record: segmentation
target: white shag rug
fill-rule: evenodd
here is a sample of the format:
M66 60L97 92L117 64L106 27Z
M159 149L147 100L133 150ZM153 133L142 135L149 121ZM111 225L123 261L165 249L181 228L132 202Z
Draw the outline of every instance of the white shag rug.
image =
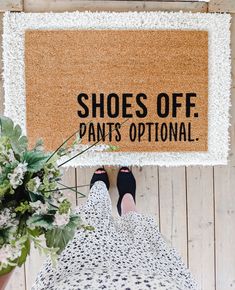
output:
M135 165L139 166L148 165L173 166L190 165L209 165L226 164L227 162L229 147L229 118L231 75L230 36L230 22L231 18L229 14L190 13L160 12L125 12L121 13L107 12L40 13L11 13L7 12L4 16L3 51L4 70L3 75L4 79L5 101L5 115L11 118L22 127L25 134L27 134L26 129L25 79L24 76L24 34L27 29L119 29L139 29L204 30L208 31L209 37L209 57L208 61L209 69L209 85L208 98L209 102L208 115L208 152L182 152L178 153L172 152L161 153L149 152L128 153L126 152L106 152L88 151L66 164L65 166L88 166L111 165Z

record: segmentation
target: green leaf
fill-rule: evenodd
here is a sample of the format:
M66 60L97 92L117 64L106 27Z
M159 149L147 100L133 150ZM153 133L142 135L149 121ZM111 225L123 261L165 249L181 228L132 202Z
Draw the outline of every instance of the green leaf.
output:
M4 197L5 194L12 193L11 185L10 184L9 180L4 180L0 185L0 199Z
M13 150L16 154L20 154L27 149L27 143L28 145L27 137L22 135L22 131L19 125L14 126L14 125L13 121L10 118L3 116L0 117L1 132L1 136L5 136L8 137L11 144Z
M29 182L28 181L32 178L33 174L34 173L28 171L26 172L25 173L24 178L24 182L25 184Z
M40 215L34 215L30 217L29 217L27 221L27 225L32 229L35 229L36 227L43 228L49 230L54 228L53 221L53 216L45 215L44 216Z
M82 228L89 231L94 231L95 229L95 227L90 225L83 225Z
M7 267L2 269L0 272L0 276L4 275L5 274L10 273L15 267L16 266L12 266L8 265ZM0 267L1 269L1 265L0 263Z
M27 162L28 166L27 165L28 171L33 172L37 172L41 170L46 162L46 161L48 158L48 154L42 153L44 152L36 151L26 151L28 152L24 152L23 157L23 161Z
M25 202L20 202L20 205L15 208L15 212L20 212L18 213L25 214L26 212L30 212L31 210L31 206L30 206L28 201L23 201Z
M50 248L59 248L58 253L59 254L61 253L66 246L69 241L73 238L75 233L78 226L81 221L80 217L76 216L74 216L70 218L70 222L67 225L63 227L59 227L52 230L48 230L45 235L46 239L46 245Z
M28 192L31 202L34 202L38 200L38 194L36 194L30 191L28 191Z
M69 210L71 206L71 203L66 199L62 201L59 206L59 212L60 214L64 214L68 213Z
M44 140L40 139L38 140L37 140L35 145L33 149L35 151L42 151L43 149L43 141Z
M112 144L108 145L109 147L108 151L115 151L119 150L119 147L114 145L110 145Z
M22 247L21 255L18 259L17 263L19 267L20 266L23 265L26 260L28 253L29 255L30 249L30 241L28 238L25 243L23 249Z
M29 229L29 227L27 230L30 235L35 238L40 236L43 232L43 230L38 228L33 229Z

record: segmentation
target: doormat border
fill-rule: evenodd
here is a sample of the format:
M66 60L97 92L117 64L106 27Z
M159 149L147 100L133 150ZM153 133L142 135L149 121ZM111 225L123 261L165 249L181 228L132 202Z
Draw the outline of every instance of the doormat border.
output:
M51 30L66 29L143 29L201 30L208 31L209 40L208 45L209 49L208 70L209 83L208 98L208 152L99 152L103 145L99 145L91 151L90 150L69 162L65 166L86 166L109 165L135 165L139 166L148 165L173 166L190 165L210 165L227 164L229 148L229 109L230 105L231 71L230 32L231 15L227 14L197 13L171 12L78 12L52 13L15 13L5 12L3 20L4 25L3 40L3 55L4 69L3 73L5 97L5 115L11 118L22 127L24 133L26 134L26 111L24 65L24 32L29 29Z

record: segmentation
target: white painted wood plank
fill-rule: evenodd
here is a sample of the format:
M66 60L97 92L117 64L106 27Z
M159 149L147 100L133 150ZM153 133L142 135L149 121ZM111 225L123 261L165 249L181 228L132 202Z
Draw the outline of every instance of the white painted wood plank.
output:
M235 166L235 85L234 88L232 90L232 101L231 114L233 117L230 122L231 122L230 131L230 145L229 162L229 166ZM235 15L234 18L235 20Z
M77 182L77 186L79 186L77 190L81 193L85 195L85 197L78 193L77 196L77 205L79 206L83 205L86 201L89 194L89 186L92 173L96 168L92 167L88 167L90 168L76 168ZM80 187L81 186L83 187Z
M158 192L158 167L156 166L146 166L144 167L132 167L132 171L136 179L137 188L136 193L136 200L137 208L140 213L146 214L151 216L155 219L157 224L159 225L160 221L159 208L158 197L159 199Z
M187 170L187 193L188 215L188 253L189 267L194 275L199 284L199 289L206 290L215 290L214 255L214 210L213 187L213 167L189 167Z
M1 0L0 3L0 12L5 11L22 11L23 9L23 0Z
M61 183L60 188L71 187L75 187L75 175L76 173L74 168L66 168L68 169L63 168L62 170L63 174L63 177L60 183ZM66 197L71 203L73 208L76 207L76 192L73 192L77 190L75 188L71 189L63 190L63 192Z
M215 218L216 254L216 278L217 290L235 290L235 166L215 166L215 197L216 213Z
M232 105L230 109L230 113L231 117L230 120L231 124L230 129L230 137L231 147L229 159L230 159L230 166L235 166L235 14L232 14L231 29L231 47L232 53L231 51L232 65L232 90L231 101Z
M26 285L25 290L30 290L33 284L34 283L38 273L40 270L45 260L46 260L46 256L44 255L40 255L37 249L34 248L33 244L31 244L31 249L30 254L27 259L25 265L25 273Z
M140 1L97 1L75 0L69 0L71 1L63 0L58 1L54 0L24 0L24 11L29 12L47 12L54 11L52 12L77 11L75 10L84 11L88 10L91 11L179 11L206 12L207 10L207 3L203 2L174 2Z
M210 0L208 7L208 11L211 12L224 12L235 13L235 1L233 0Z
M172 246L176 248L181 255L185 263L187 264L187 230L186 207L186 196L185 173L185 167L172 168L160 167L159 170L159 190L160 212L160 224L161 232L166 239L170 242Z
M15 268L5 289L6 290L25 290L25 279L24 270L24 266L20 267L19 269L19 267Z
M176 3L181 2L192 2L190 3L197 2L207 2L211 0L168 0L167 2L178 2ZM156 1L159 2L165 2L167 1L165 0L146 0L146 2ZM110 1L108 0L103 0L106 1ZM131 0L126 0L129 1L133 1ZM91 1L93 0L89 0L87 1ZM117 0L113 0L115 1Z

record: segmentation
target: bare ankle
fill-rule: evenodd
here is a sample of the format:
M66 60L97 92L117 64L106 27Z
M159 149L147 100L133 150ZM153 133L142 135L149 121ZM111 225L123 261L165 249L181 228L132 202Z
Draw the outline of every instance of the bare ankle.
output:
M131 211L137 212L137 210L133 197L131 193L125 193L125 195L123 197L121 206L122 210L122 214L123 214L127 213Z

